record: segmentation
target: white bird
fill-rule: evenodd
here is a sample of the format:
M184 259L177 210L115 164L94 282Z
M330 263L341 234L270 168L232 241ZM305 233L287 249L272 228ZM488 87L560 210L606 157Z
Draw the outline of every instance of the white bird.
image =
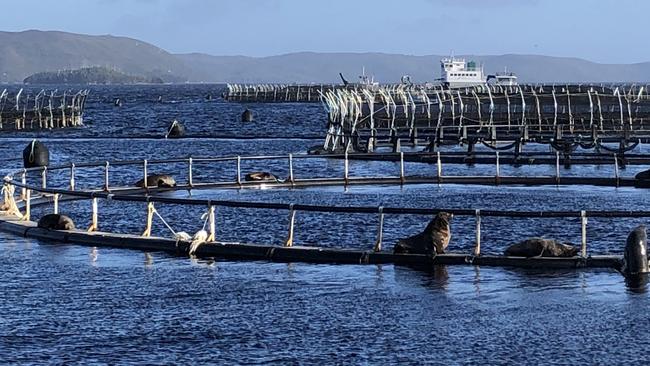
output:
M194 255L194 254L200 245L206 242L208 237L208 233L207 231L202 229L195 233L194 238L193 236L188 255Z

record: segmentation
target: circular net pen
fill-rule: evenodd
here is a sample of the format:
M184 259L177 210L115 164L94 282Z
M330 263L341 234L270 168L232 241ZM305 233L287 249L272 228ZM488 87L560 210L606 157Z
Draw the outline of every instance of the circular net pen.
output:
M448 183L556 185L587 184L598 185L602 182L551 176L502 176L498 174L448 176L424 163L409 172L403 159L398 162L382 162L369 174L348 159L332 160L326 156L290 155L213 157L72 164L52 167L24 169L4 178L2 213L0 217L0 230L37 239L149 251L160 251L186 256L294 262L368 264L392 263L402 265L463 264L541 268L620 268L625 237L630 230L650 215L650 211L600 210L492 210L456 207L438 207L428 204L415 207L400 204L399 194L388 204L372 205L336 194L328 203L319 195L310 196L310 190L331 187L377 186L383 189L413 185L444 185ZM408 238L425 234L427 229L442 213L454 217L448 226L448 247L444 252L394 253L394 244ZM508 246L527 236L542 236L550 233L564 242L576 243L576 252L569 256L518 256L506 255ZM76 229L61 230L38 227L37 221L50 214L65 214L75 223ZM601 177L614 185L627 184L635 178Z

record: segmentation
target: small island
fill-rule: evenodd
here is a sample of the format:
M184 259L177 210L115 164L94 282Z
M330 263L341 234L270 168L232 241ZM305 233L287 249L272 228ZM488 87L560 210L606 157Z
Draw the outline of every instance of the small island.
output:
M50 72L42 72L34 74L24 79L24 84L161 84L165 81L159 77L150 77L130 75L116 70L105 67L89 67L72 70L65 70Z

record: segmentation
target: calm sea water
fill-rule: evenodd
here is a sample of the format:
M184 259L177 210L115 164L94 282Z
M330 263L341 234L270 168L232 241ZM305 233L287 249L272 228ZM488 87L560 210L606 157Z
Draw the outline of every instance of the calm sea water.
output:
M354 266L194 260L161 254L40 242L0 233L0 364L92 363L111 364L227 363L330 364L614 364L645 361L648 293L628 289L622 276L611 270L540 272L510 269L467 267L440 267L428 272L393 266ZM20 153L31 138L37 136L49 146L53 163L143 158L300 153L319 143L324 131L324 112L318 104L251 104L223 103L218 85L183 86L95 87L88 102L85 128L37 133L3 132L0 148L0 167L4 173L20 167ZM192 197L320 204L530 210L647 209L650 201L646 190L584 187L503 187L418 185L401 187L376 187L192 191ZM296 223L296 244L370 249L376 234L377 216L299 214ZM286 237L287 215L285 211L217 210L217 234L220 240L278 244ZM500 253L505 246L523 237L538 235L580 242L579 221L488 219L483 220L483 252ZM589 248L591 254L621 253L628 231L643 220L590 219L588 228ZM100 229L137 233L142 230L146 210L141 204L100 203ZM174 229L192 232L201 228L202 208L161 206L157 208ZM388 250L397 239L420 230L429 218L418 215L386 218L385 242ZM451 251L468 252L473 244L473 219L458 217L453 221ZM342 162L322 160L297 163L296 176L339 175L343 172ZM351 162L352 175L397 174L397 164L386 162ZM197 167L195 182L234 176L233 165L212 163ZM159 139L174 117L185 124L189 134L211 137L168 141ZM60 205L82 227L90 221L88 202L71 202ZM130 184L140 177L133 169L115 167L110 173L114 184ZM502 167L502 174L554 174L554 167ZM100 169L78 170L78 184L92 186L102 181ZM448 166L445 173L494 174L491 166ZM611 176L612 167L578 167L562 173ZM244 164L243 171L269 169L283 177L287 167L253 162ZM238 117L246 106L255 112L256 122L242 124ZM427 173L433 167L407 163L407 173ZM51 174L48 184L65 187L66 175ZM161 168L184 179L180 165ZM161 223L156 221L155 235L171 235ZM644 167L628 167L622 174L631 175ZM50 210L46 206L34 209L36 217ZM113 99L122 98L123 108L113 107ZM174 192L174 196L185 197L189 192Z

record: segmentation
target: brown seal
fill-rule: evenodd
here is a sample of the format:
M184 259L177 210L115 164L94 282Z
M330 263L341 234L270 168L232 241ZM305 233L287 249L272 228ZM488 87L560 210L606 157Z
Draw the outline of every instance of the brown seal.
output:
M71 218L67 216L59 214L47 214L38 220L37 227L46 229L59 230L75 230L75 225Z
M572 257L577 255L578 249L569 243L562 243L554 239L530 238L512 245L507 248L504 253L506 256L529 257Z
M445 212L439 212L428 224L423 232L404 239L400 239L394 247L394 254L444 254L445 250L448 246L451 237L450 224L453 214Z
M279 182L278 178L271 173L267 172L252 172L247 174L246 174L244 178L245 181L266 181Z
M156 174L154 175L149 175L147 178L147 187L152 187L169 188L176 187L176 183L173 177L169 175L163 174ZM144 179L140 179L134 186L142 188L144 187Z

